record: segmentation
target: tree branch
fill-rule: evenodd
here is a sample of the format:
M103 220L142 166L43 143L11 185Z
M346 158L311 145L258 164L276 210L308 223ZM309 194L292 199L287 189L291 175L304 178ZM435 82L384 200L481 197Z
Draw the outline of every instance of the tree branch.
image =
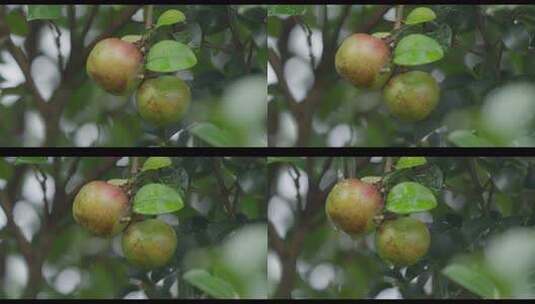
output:
M130 6L122 11L119 16L114 19L112 23L108 26L107 30L103 32L87 45L83 54L82 58L84 58L83 62L85 62L85 58L89 55L89 53L98 42L103 39L107 38L111 36L120 28L129 21L134 14L143 6L141 5L136 5L134 6Z
M84 25L84 26L81 32L80 39L80 45L83 45L84 43L85 38L90 29L97 14L99 9L99 5L93 5L91 8L87 21Z

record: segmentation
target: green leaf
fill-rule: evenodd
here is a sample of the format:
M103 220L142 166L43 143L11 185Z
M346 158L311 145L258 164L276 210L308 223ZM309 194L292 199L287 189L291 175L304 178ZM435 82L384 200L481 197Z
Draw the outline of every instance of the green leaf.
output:
M34 164L38 165L40 164L44 164L48 163L48 157L17 157L15 161L15 165L26 164Z
M131 43L134 43L141 40L142 38L142 36L140 35L126 35L122 37L121 40Z
M380 38L381 39L389 37L392 34L389 32L376 32L371 35L377 38Z
M150 49L147 56L147 61L146 68L155 72L172 72L193 67L197 62L197 58L189 46L172 40L163 40L153 45Z
M196 287L208 295L214 298L223 299L235 299L239 298L238 294L234 289L232 285L220 278L216 277L212 275L206 271L201 269L192 269L187 272L183 275L183 279L190 284Z
M402 169L414 167L423 165L427 163L427 161L425 157L400 157L395 167L399 170Z
M142 168L141 171L143 172L149 170L157 170L162 168L167 167L172 165L172 160L168 157L149 157L144 163Z
M170 25L178 23L183 22L186 20L186 16L179 10L174 9L170 9L161 14L157 21L156 28L163 26Z
M111 179L107 181L107 183L116 186L122 186L126 185L129 181L128 179Z
M405 214L430 210L437 206L437 201L431 190L420 184L415 182L402 182L402 183L395 185L390 191L387 197L386 209L392 212L400 214Z
M419 7L412 10L407 17L405 24L411 25L428 22L433 20L436 19L436 15L434 11L432 9L425 7Z
M429 37L422 34L412 34L407 36L406 36L399 41L394 51L394 61L397 65L408 66L422 65L437 61L443 58L444 54L443 49L437 41Z
M303 15L306 13L306 9L307 7L303 5L269 5L268 8L268 16L283 15L288 15L292 16Z
M11 33L20 36L25 36L27 35L29 31L29 27L27 22L23 15L18 11L13 10L8 14L7 14L5 18L5 21Z
M27 5L28 11L26 18L27 21L35 20L40 19L59 19L62 15L62 5Z
M452 132L448 136L448 140L454 144L459 147L494 147L495 145L486 139L475 135L473 131L467 130L457 130Z
M359 179L361 180L361 181L366 183L373 184L377 184L383 181L383 177L379 176L366 176Z
M477 295L487 299L496 299L501 297L501 293L498 286L480 261L478 261L473 258L458 259L447 266L442 270L442 273L451 280Z
M140 189L137 192L134 198L133 208L135 213L143 214L147 214L151 215L169 213L177 211L183 208L183 202L181 197L176 190L164 184L153 183L145 185Z
M230 146L232 142L229 135L223 130L216 126L210 123L200 123L195 125L189 129L190 133L196 136L204 141L209 144L213 146L219 147Z

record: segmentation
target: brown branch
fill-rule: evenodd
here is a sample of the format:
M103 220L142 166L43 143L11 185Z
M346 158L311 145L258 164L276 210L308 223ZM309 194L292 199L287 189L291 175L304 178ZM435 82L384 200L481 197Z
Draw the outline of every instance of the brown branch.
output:
M268 48L268 59L277 77L279 85L282 89L285 96L288 101L288 104L292 112L297 112L298 103L294 98L287 83L286 79L284 75L284 68L283 64L281 60L273 48Z
M273 249L274 249L276 253L280 256L284 256L286 251L284 240L280 238L275 228L275 227L271 221L268 221L268 228L269 246Z
M107 171L114 167L116 162L121 158L119 157L109 157L104 160L102 164L93 170L90 175L87 176L85 180L80 183L79 184L79 185L75 187L73 191L68 194L68 200L71 201L81 188L84 185L88 182L101 178Z
M223 197L222 201L225 210L233 219L235 215L234 213L234 209L230 200L230 195L231 195L230 191L225 185L223 176L221 170L221 166L220 159L216 158L214 158L212 162L212 166L214 170L214 174L219 187L219 189Z
M44 114L48 112L48 108L46 102L39 92L31 74L31 64L21 48L17 47L13 42L10 37L7 37L5 43L8 50L17 63L25 78L25 84L28 89L32 92L35 102L36 106L40 113Z
M136 5L134 6L130 6L124 9L113 21L107 28L107 30L103 32L87 45L83 54L82 58L84 58L83 62L85 62L85 59L96 44L101 40L107 38L111 36L119 29L130 20L133 15L138 11L138 9L142 7L142 5Z
M85 38L90 29L97 14L99 9L99 5L93 5L91 8L87 21L84 25L84 26L81 32L80 39L80 45L83 45Z

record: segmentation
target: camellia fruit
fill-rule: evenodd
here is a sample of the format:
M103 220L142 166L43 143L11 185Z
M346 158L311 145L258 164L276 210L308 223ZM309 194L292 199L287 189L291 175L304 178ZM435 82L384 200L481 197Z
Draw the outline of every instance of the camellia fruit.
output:
M147 269L151 269L167 265L173 256L177 246L177 237L173 228L165 222L157 219L150 219L131 224L126 230L122 239L122 249L127 261L141 268Z
M440 89L435 79L428 73L420 71L413 71L401 74L394 77L388 82L384 89L384 97L387 106L392 114L402 120L412 122L423 120L435 109L438 103L440 95Z
M159 126L178 122L188 109L191 98L190 88L184 81L177 77L173 76L161 76L161 77L145 80L138 89L136 95L136 102L138 111L141 117L147 121Z
M125 95L134 90L141 82L143 70L143 56L139 49L133 44L117 38L108 38L98 42L89 54L86 65L86 69L90 77L106 91L115 95Z
M335 185L328 195L326 205L326 212L328 217L335 226L337 228L353 236L358 236L371 230L375 227L374 216L379 215L383 207L383 199L377 188L371 184L363 182L357 179L348 179L339 182Z
M379 38L366 34L358 33L350 36L345 39L337 50L335 57L335 66L338 74L349 81L355 86L374 90L378 90L384 85L391 75L391 53L387 44Z
M128 223L122 219L128 217L130 210L130 206L128 197L120 187L101 181L93 181L84 185L79 191L74 199L73 208L73 217L79 224L97 236L108 237L114 236L123 230Z
M419 220L409 217L402 217L397 219L385 221L377 230L376 237L376 249L379 255L383 260L396 266L409 266L414 264L420 260L428 251L430 244L430 233L426 225Z

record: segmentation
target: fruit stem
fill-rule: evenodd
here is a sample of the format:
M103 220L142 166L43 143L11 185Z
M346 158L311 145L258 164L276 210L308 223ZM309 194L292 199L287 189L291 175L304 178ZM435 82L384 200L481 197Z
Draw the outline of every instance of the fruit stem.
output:
M152 28L153 20L153 5L146 5L144 8L144 19L145 29L149 30L150 29Z
M396 8L396 17L394 26L394 30L396 30L400 29L402 24L403 14L404 5L397 5Z

